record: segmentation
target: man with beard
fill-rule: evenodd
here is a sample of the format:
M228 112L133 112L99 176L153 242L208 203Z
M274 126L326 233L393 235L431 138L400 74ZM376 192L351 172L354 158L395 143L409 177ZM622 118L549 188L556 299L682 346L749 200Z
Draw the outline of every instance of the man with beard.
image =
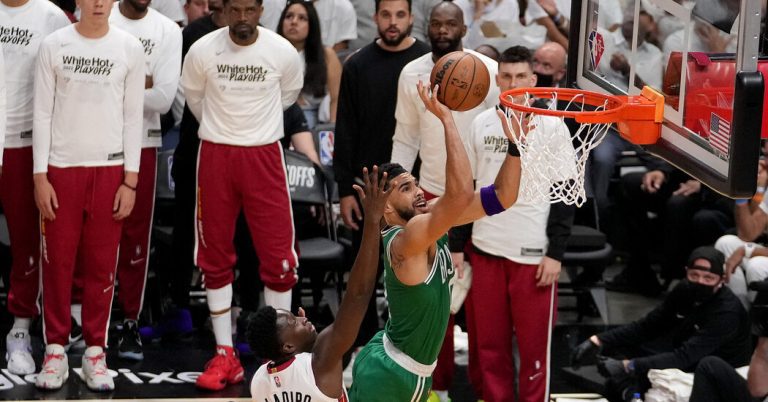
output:
M208 34L192 45L184 61L181 82L189 108L200 123L199 135L201 142L197 165L197 197L195 258L205 277L207 297L217 348L216 354L196 382L199 388L218 390L243 380L243 369L232 347L231 314L233 271L236 255L233 241L237 217L242 208L260 263L260 274L265 286L265 298L270 305L290 306L292 288L297 282L292 215L282 150L278 140L283 136L283 111L295 102L304 82L298 53L289 42L275 33L258 25L263 7L260 0L228 0L223 3L229 26Z
M7 93L7 101L2 122L6 129L0 143L4 143L4 150L0 148L0 201L7 219L12 261L7 305L7 309L14 317L13 325L6 338L6 351L7 368L12 374L25 375L34 373L35 368L29 331L33 319L40 313L38 304L39 286L39 262L40 246L39 213L34 203L32 133L33 123L34 77L39 45L48 34L70 24L63 11L47 0L1 0L0 8L4 28L0 34L2 51L5 60L4 83Z
M451 111L437 101L434 93L430 96L427 89L419 81L418 93L427 111L436 117L444 128L443 144L446 157L443 170L445 177L445 195L428 202L417 180L400 165L393 163L382 166L381 170L398 183L389 198L383 215L388 226L383 231L385 285L389 308L389 319L383 331L378 332L359 354L353 369L354 381L349 395L352 401L426 401L432 384L432 375L449 321L452 281L455 272L448 246L447 230L454 226L466 224L484 217L502 212L516 202L520 178L520 155L509 127L503 124L505 134L509 140L508 154L493 184L474 192L470 164ZM505 119L502 112L497 112L498 118Z
M167 112L170 108L177 90L180 72L182 39L181 30L175 23L155 10L149 8L149 0L124 0L115 4L109 23L128 32L139 39L144 47L146 69L140 174L136 192L136 201L132 214L124 221L117 270L117 278L120 284L118 300L125 314L123 326L118 343L118 354L122 359L143 360L142 346L137 323L142 308L149 258L149 242L153 216L155 194L157 159L157 148L162 145L160 115Z
M377 26L379 38L361 49L350 57L345 64L341 80L336 127L335 153L333 166L339 190L341 215L344 222L353 232L353 246L355 253L360 247L362 230L361 211L352 186L363 166L379 165L389 161L392 150L392 141L396 122L394 117L397 94L396 82L404 66L416 58L430 51L426 44L411 37L410 33L413 22L411 11L411 0L377 0L375 4L376 10L373 16ZM358 345L364 344L379 330L374 297L373 296L358 338Z
M644 392L650 386L646 375L650 369L661 369L674 368L690 372L694 370L701 359L709 355L719 357L734 367L740 367L749 363L751 348L749 322L746 312L737 298L724 283L724 255L712 247L699 247L690 254L686 269L686 278L670 292L660 306L656 308L638 321L592 336L576 347L572 354L572 363L576 366L587 363L603 350L616 358L598 356L598 369L608 380L606 387L610 400L627 400L635 392Z
M393 143L391 161L400 164L407 170L412 170L417 156L422 159L419 181L427 200L443 195L445 184L443 170L445 163L445 152L441 126L438 119L426 112L415 90L417 81L427 82L436 61L450 52L463 50L476 56L485 64L491 77L496 76L498 68L497 62L479 53L462 47L462 40L467 30L461 8L449 1L442 1L431 10L428 28L428 35L433 51L415 60L404 67L399 79L395 115L397 122ZM434 390L447 392L451 384L454 371L453 356L453 320L451 319L437 368L434 377ZM476 107L468 111L452 113L463 144L470 144L468 136L472 122L477 115L498 104L499 92L497 86L491 86L485 100ZM452 244L453 259L454 265L463 266L463 250L460 245Z

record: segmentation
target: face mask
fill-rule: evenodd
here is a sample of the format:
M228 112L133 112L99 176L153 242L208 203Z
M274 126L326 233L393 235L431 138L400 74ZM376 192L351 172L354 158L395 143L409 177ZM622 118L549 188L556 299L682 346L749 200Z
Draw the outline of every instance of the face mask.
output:
M552 87L553 85L553 75L543 74L541 74L537 73L537 80L536 87Z
M708 286L685 279L686 287L687 292L690 299L696 303L701 303L705 301L714 295L714 287Z

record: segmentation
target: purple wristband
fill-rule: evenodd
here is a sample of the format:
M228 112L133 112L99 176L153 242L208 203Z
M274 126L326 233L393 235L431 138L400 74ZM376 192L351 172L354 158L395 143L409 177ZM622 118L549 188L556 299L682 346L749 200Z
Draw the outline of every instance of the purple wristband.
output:
M487 216L491 216L505 211L505 208L503 207L496 194L495 185L491 183L491 185L484 187L480 188L480 193L481 203L485 212Z

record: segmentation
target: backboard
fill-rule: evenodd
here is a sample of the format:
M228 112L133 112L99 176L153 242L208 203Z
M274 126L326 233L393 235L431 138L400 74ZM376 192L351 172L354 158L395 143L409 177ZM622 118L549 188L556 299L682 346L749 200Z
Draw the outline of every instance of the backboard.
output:
M568 86L604 93L638 95L645 84L665 95L664 123L660 140L656 144L643 146L646 150L666 160L720 193L733 197L749 197L754 195L761 134L768 136L767 122L762 121L764 89L762 69L768 73L768 65L759 60L761 33L761 1L743 0L572 0L568 78ZM623 23L609 25L605 16L619 12L623 15Z

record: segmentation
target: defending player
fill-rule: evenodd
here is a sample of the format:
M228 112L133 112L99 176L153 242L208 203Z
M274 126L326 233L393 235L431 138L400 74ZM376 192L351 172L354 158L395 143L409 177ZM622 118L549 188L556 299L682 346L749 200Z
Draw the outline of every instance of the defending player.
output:
M25 375L35 373L35 364L31 354L29 330L32 320L40 313L38 303L40 277L39 264L40 245L39 216L34 199L32 146L34 75L39 47L45 37L52 32L70 24L64 12L48 0L1 0L0 7L3 28L0 32L0 41L6 62L5 83L7 90L7 119L1 121L8 127L0 141L5 140L5 153L0 148L0 166L3 173L0 177L0 200L7 219L12 259L7 307L9 312L14 315L14 323L6 338L8 369L12 374Z
M154 9L149 8L150 0L124 0L114 4L109 23L130 33L142 42L146 59L144 102L144 113L140 173L136 194L136 203L131 214L124 222L121 239L117 273L120 289L118 299L126 317L118 342L118 357L134 360L143 360L142 345L138 330L137 321L142 308L148 265L149 243L154 207L157 160L157 148L162 145L160 125L160 115L167 112L170 108L177 90L180 73L182 38L178 25Z
M354 382L349 397L354 401L426 401L431 384L431 378L442 343L448 321L450 302L450 282L455 274L447 243L447 231L450 227L474 221L485 216L502 212L516 201L520 177L520 164L519 153L505 120L502 125L510 143L508 154L494 183L474 193L469 161L449 109L428 94L428 89L418 84L419 95L429 111L439 118L444 127L447 162L445 167L446 189L444 196L427 203L414 177L399 165L393 164L383 167L389 178L398 180L398 185L388 200L384 215L388 227L382 232L384 245L385 279L390 316L384 330L379 332L359 353L353 369Z
M314 401L347 401L346 394L342 378L342 356L353 344L375 286L379 257L379 230L388 196L398 185L395 179L388 185L387 173L383 173L380 180L378 167L374 166L373 171L369 176L367 169L363 169L365 187L354 186L363 204L365 219L362 243L357 257L351 271L346 293L342 301L335 322L318 335L313 325L305 318L303 309L299 310L298 317L285 310L276 310L269 306L260 309L249 324L248 339L257 356L268 358L272 360L261 366L254 375L251 385L251 395L254 400L277 400L283 393L307 395Z
M199 388L218 390L243 380L243 369L232 347L231 314L233 267L236 257L233 241L237 216L243 210L260 263L260 275L265 285L265 299L268 306L290 309L291 289L297 282L292 216L282 150L278 141L283 135L283 111L295 102L303 84L300 59L296 50L286 39L258 25L262 9L262 0L225 0L224 5L230 26L210 33L193 44L185 58L181 81L189 108L200 123L199 133L201 142L198 158L196 230L196 263L204 273L208 305L217 346L216 355L206 366L205 372L195 381Z
M36 381L38 388L59 389L68 376L69 368L64 348L70 333L70 310L73 275L77 253L83 255L81 269L84 277L83 334L87 348L82 358L82 376L90 390L107 391L114 389L114 382L107 369L104 350L114 289L114 277L123 220L129 215L134 205L140 159L144 80L144 53L140 42L133 36L107 23L113 2L105 0L80 0L81 22L56 31L44 39L40 49L35 78L33 151L35 200L41 214L43 311L46 351L44 363Z

